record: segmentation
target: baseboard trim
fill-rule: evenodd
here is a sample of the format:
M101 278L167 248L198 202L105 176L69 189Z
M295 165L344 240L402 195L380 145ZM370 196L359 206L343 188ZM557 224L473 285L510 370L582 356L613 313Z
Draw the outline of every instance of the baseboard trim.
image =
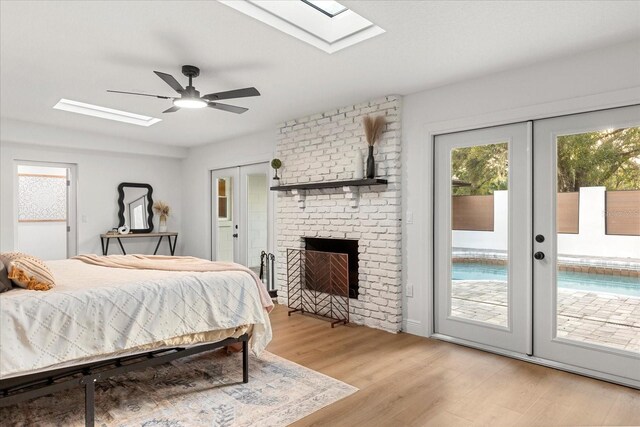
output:
M410 319L403 319L402 330L407 333L420 336L423 336L422 323L419 321L414 320Z

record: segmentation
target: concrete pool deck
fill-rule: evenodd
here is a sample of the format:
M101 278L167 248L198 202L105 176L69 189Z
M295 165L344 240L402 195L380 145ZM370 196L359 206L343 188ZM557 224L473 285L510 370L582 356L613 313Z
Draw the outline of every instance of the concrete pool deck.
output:
M640 353L640 297L559 288L558 293L558 336L572 340L605 345L610 347ZM454 280L452 284L452 316L504 326L507 324L507 290L505 281L479 280Z

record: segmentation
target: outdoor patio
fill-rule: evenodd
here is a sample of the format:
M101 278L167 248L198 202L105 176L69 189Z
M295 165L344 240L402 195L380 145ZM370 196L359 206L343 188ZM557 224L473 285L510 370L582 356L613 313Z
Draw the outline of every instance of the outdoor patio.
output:
M582 291L560 288L558 292L558 336L568 339L605 345L614 348L640 353L640 297ZM503 326L507 326L507 293L506 282L485 280L454 280L452 286L452 316Z

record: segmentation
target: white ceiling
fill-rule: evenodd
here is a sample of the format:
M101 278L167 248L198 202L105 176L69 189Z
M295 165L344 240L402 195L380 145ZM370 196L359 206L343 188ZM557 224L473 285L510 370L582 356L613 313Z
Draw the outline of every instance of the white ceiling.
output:
M53 2L1 1L0 6L0 116L97 133L119 138L180 146L194 146L270 128L282 121L387 94L404 94L640 38L640 2L556 2L342 1L347 6L384 29L386 33L331 55L289 36L217 2L211 1L125 1ZM202 69L194 84L203 94L255 85L263 96L227 102L250 108L247 113L239 115L208 109L162 114L171 101L106 93L106 89L173 95L171 89L151 71L156 70L171 73L184 84L179 66L190 63ZM162 122L147 128L82 116L52 109L60 97L161 118Z

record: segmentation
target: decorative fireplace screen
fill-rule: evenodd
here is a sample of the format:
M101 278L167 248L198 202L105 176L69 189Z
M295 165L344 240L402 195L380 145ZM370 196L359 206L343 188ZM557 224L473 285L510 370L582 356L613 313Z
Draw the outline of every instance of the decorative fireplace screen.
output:
M349 262L347 254L324 252L300 249L287 249L287 258L288 306L290 308L289 315L295 312L309 313L331 319L332 328L339 323L347 324L349 320Z

